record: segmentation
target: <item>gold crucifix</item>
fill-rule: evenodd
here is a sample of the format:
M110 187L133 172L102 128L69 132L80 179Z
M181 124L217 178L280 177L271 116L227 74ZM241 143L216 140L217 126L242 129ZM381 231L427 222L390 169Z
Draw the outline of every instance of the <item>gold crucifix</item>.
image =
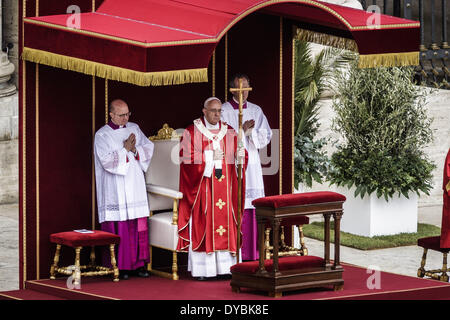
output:
M241 226L242 204L242 159L238 159L238 203L237 226L237 245L236 249L237 253L237 258L236 260L239 264L240 256L240 238ZM243 88L243 80L241 77L239 80L239 84L238 88L230 88L230 93L238 92L239 96L239 114L238 119L239 123L238 138L238 148L243 148L243 143L242 139L243 135L242 130L243 132L243 123L242 125L243 119L243 93L247 91L251 91L252 89L251 87Z
M242 127L243 107L243 93L247 91L252 91L252 88L250 87L244 88L243 85L243 80L241 77L239 80L239 87L237 88L230 88L230 91L231 93L238 92L239 96L239 131L238 133L239 137L239 141L243 140L242 139Z

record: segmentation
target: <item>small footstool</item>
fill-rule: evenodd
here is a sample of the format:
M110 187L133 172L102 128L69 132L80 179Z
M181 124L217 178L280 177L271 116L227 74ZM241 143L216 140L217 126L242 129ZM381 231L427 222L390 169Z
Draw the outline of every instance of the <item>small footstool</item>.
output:
M50 235L50 242L56 244L56 250L53 262L50 271L50 279L54 279L57 273L73 276L75 287L80 285L81 276L113 275L113 281L115 282L119 281L119 271L117 267L115 255L115 245L120 243L120 236L107 232L97 230L93 230L93 233L82 233L74 231L55 233ZM109 246L110 250L112 268L95 265L95 246ZM75 249L75 262L74 266L64 267L58 267L59 258L62 245L68 246ZM88 266L80 266L80 253L83 247L86 247L91 246L90 263ZM87 270L82 273L81 270Z
M450 248L440 248L440 236L435 236L433 237L427 237L418 239L418 245L424 249L420 267L418 270L417 276L422 278L425 276L430 277L433 279L441 281L448 282L449 278L447 271L450 271L447 267L447 256ZM443 254L443 264L442 269L428 270L425 269L426 259L428 250L432 250L440 252Z

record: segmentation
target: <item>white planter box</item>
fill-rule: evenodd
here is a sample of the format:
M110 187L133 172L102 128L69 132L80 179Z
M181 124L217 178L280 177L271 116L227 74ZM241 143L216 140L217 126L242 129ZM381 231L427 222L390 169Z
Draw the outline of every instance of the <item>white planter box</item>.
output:
M347 199L344 204L344 212L341 222L341 231L363 236L371 237L381 235L390 235L402 233L412 233L417 232L418 214L418 197L416 193L410 193L409 199L403 196L399 197L396 195L387 202L383 197L378 199L375 192L369 196L365 195L363 199L359 196L355 199L354 195L355 187L350 189L337 187L335 191L345 195Z

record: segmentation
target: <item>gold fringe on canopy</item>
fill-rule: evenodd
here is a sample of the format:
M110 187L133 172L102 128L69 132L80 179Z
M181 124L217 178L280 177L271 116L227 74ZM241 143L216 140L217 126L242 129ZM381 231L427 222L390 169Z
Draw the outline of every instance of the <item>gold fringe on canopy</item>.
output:
M380 54L359 55L358 67L361 68L386 67L405 66L413 66L419 64L419 51L415 52L391 53Z
M155 72L141 72L86 60L35 49L24 47L22 54L22 59L27 61L50 66L67 70L74 71L111 80L125 82L141 86L156 86L203 82L208 82L207 68L179 70Z
M296 39L309 42L330 46L337 48L350 50L353 51L358 52L358 48L355 40L336 36L328 34L316 32L299 28L295 28L297 29L296 34Z
M419 51L415 52L409 52L389 53L379 54L359 55L358 67L361 68L386 67L418 65L419 63ZM303 29L297 28L296 33L296 39L334 47L358 52L358 47L355 40L312 31Z

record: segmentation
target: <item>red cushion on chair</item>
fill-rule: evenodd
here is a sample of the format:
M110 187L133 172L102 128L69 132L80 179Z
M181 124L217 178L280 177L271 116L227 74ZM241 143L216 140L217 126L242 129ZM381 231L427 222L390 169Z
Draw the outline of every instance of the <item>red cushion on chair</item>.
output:
M120 243L120 236L107 232L97 230L93 230L95 233L81 233L73 231L56 233L50 235L50 241L53 243L64 245L72 247L95 246L107 245Z
M428 249L434 250L437 251L444 253L448 253L450 250L450 248L440 248L440 236L435 236L433 237L427 237L418 239L418 246Z
M317 192L313 192L293 194L288 194L272 196L265 197L253 200L252 203L255 207L265 207L278 208L285 207L302 205L323 203L336 202L342 202L346 200L346 197L343 195L335 192L327 191L319 191Z
M324 259L319 257L313 256L292 256L288 257L279 257L279 271L284 271L296 269L306 268L323 267L325 263ZM234 265L230 268L231 272L244 273L256 273L259 269L259 261L248 261ZM273 271L273 259L265 260L264 263L265 269L269 272Z

